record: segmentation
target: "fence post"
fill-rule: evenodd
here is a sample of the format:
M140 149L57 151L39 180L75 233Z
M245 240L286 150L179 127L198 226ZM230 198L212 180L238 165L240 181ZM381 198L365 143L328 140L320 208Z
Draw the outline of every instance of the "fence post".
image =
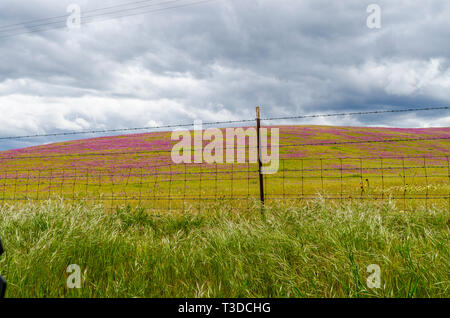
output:
M4 298L7 284L3 277L1 275L0 277L0 298ZM0 257L4 252L1 239L0 240Z
M264 213L264 206L265 202L264 193L264 187L262 169L262 160L261 155L262 157L261 149L260 122L260 109L259 107L260 106L256 107L256 114L257 134L257 143L258 157L259 177L260 195L261 207L261 211L263 215Z

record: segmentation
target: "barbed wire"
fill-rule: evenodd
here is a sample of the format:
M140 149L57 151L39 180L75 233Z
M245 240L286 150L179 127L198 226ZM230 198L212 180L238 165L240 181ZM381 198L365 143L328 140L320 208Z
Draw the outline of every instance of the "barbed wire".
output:
M14 153L7 157L0 157L0 160L11 160L34 159L48 159L52 158L75 157L109 156L130 155L158 154L163 153L172 153L174 150L160 149L156 149L152 150L134 151L112 152L97 152L87 153L50 155L44 156L45 155L29 156L14 156ZM415 141L427 141L446 140L450 139L450 135L447 137L438 137L416 138L397 139L373 140L350 141L332 142L303 143L293 144L284 144L276 146L270 145L261 145L260 148L268 148L275 147L280 148L293 147L316 146L343 145L355 144L376 143L412 142ZM234 146L231 148L221 147L216 148L214 149L224 151L222 150L232 149L236 150L243 149L257 149L257 146L244 145L246 146ZM199 151L203 151L203 147L186 147L185 149L192 152Z
M13 136L0 137L0 141L5 140L27 139L31 138L65 136L87 134L100 134L122 132L137 131L159 129L164 129L181 128L194 127L195 123L186 123L182 124L174 124L127 128L109 129L86 130L62 132ZM450 107L446 106L440 107L413 108L396 110L385 110L361 112L334 113L326 114L321 114L303 115L283 117L262 118L261 121L269 121L293 119L315 118L320 117L336 117L358 115L383 114L384 113L400 113L420 111L443 110L448 110ZM210 126L211 125L221 125L243 123L255 122L255 118L251 119L246 119L202 122L202 125Z
M3 163L0 167L0 202L35 200L40 201L58 196L71 200L92 200L102 202L110 202L110 208L117 206L114 202L146 201L161 202L169 210L181 200L184 208L187 201L197 201L201 209L201 202L226 199L252 201L258 198L257 190L259 171L256 164L249 161L230 165L194 163L175 164L174 162L148 163L141 164L144 157L157 161L168 158L157 154L170 154L174 150L162 149L149 149L145 150L129 149L125 151L50 154L44 155L31 155L15 152L5 153L0 159L14 163L21 160L32 159L75 158L80 166L90 161L79 161L80 158L118 156L127 156L127 167L110 161L109 168L73 167L73 161L60 162L61 167L41 168L34 165L43 163L35 162L33 167L26 167L26 162L20 167L13 168ZM317 158L314 166L305 167L304 163L314 158L280 158L280 168L276 174L259 179L264 185L264 195L269 199L280 198L284 200L293 198L303 200L307 200L318 195L325 195L327 200L343 200L348 198L366 200L385 200L389 199L402 200L405 208L407 200L423 200L427 207L430 201L448 199L450 204L450 195L444 194L450 182L450 167L449 154L424 154L404 156L350 157ZM435 137L427 136L415 138L366 139L361 140L321 141L275 145L260 145L259 148L284 148L347 145L379 143L404 143L422 141L450 140L450 134ZM298 116L291 116L292 119L326 116L363 115L391 112L417 111L419 109L405 109L368 112L325 114ZM216 155L218 150L258 149L258 146L242 145L215 147ZM251 119L209 122L204 125L240 123L254 121ZM359 167L355 165L349 167L343 165L345 159L359 161ZM324 160L339 160L341 165L329 166L324 165ZM372 159L379 160L380 166L364 166L366 162ZM157 126L161 128L189 127L193 124ZM195 151L204 149L194 145L183 150ZM141 166L129 166L133 159L140 161ZM393 158L401 160L396 165L392 162L382 163ZM448 106L438 108L423 108L420 110L448 109ZM282 120L288 117L266 118L266 120ZM2 138L18 138L37 137L33 136L15 136ZM296 162L296 166L285 167L289 161ZM415 193L410 193L412 185L418 187ZM126 130L147 129L151 127L140 127ZM67 132L63 135L81 133L79 132ZM340 189L340 193L336 196L336 189ZM446 175L444 169L449 170Z
M340 117L344 116L363 115L379 114L394 113L414 112L419 111L442 110L446 110L450 109L450 107L446 106L440 107L433 107L417 108L413 108L397 110L379 110L375 111L353 112L341 113L323 114L305 115L293 116L279 117L265 118L260 120L267 121L281 120L296 119L315 118L324 117Z

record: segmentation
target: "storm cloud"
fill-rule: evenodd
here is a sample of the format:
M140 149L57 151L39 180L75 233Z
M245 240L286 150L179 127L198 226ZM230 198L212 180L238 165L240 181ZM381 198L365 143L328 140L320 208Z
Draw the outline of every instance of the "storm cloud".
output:
M83 24L79 30L62 27L44 32L27 32L34 30L20 25L13 31L1 27L37 19L65 15L68 4L77 3L85 11L126 3L126 0L92 1L7 0L0 3L0 136L23 135L89 129L110 129L192 122L196 119L215 121L253 118L255 105L261 105L264 117L298 115L333 112L449 106L450 96L450 2L443 0L374 1L348 0L219 0L157 12ZM300 124L366 125L413 127L450 126L450 113L445 111L304 120L288 122ZM369 29L366 24L368 5L373 3L381 6L381 29ZM9 141L0 144L0 150L56 140L41 138L33 140ZM173 6L196 2L195 1L173 1ZM154 1L155 7L167 5L161 0Z

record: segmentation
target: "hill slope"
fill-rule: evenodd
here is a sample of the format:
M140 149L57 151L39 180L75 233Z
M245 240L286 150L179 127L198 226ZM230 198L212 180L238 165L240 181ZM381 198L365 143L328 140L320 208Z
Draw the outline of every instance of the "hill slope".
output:
M450 144L449 139L396 142L390 141L398 139L450 138L450 127L417 129L349 127L311 126L277 126L280 130L280 158L302 158L335 157L339 158L352 156L361 157L385 157L419 155L427 156L450 155ZM96 138L64 142L0 152L0 161L1 167L17 168L62 167L72 168L77 167L126 168L135 164L139 166L171 162L169 151L175 143L170 140L171 132L156 132L139 134ZM139 156L139 161L133 159L133 152L156 152L150 155ZM124 157L129 161L127 165L122 164ZM296 144L291 147L282 147L288 144ZM376 141L365 143L358 143L364 141ZM106 156L110 160L103 160ZM298 144L306 144L304 147ZM387 140L392 142L382 142Z
M256 163L226 164L174 164L170 156L172 147L176 142L170 140L171 132L152 133L96 138L52 144L8 151L0 153L0 172L3 182L0 186L0 199L4 202L8 200L40 200L55 196L61 196L73 200L81 198L108 202L112 206L118 203L146 203L168 209L190 201L196 204L208 200L216 201L223 198L248 202L259 197L258 168ZM422 200L428 203L435 199L446 204L450 187L450 169L448 157L450 153L450 128L408 129L385 128L310 126L279 126L280 132L280 163L278 173L264 176L265 195L269 199L285 199L292 198L311 199L320 194L329 198L341 200L351 198L383 200L391 196L402 201L406 207L406 200Z

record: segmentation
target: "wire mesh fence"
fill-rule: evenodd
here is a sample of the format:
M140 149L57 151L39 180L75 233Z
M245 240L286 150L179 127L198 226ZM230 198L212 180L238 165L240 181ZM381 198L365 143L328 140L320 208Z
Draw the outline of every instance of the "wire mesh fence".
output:
M126 168L120 166L105 168L73 167L57 168L0 169L0 200L3 205L13 201L27 202L61 198L72 201L82 200L102 203L105 207L112 208L125 205L140 206L158 210L182 209L188 207L200 208L208 202L219 202L223 200L234 200L236 204L248 206L260 199L259 174L258 164L247 161L245 163L225 164L182 164L136 165ZM351 200L394 200L405 208L419 204L427 205L431 204L450 205L450 165L448 156L354 158L350 157L334 158L288 158L280 159L278 173L263 175L265 200L267 204L280 200L308 200L315 199L319 196L325 200L340 202Z
M261 145L259 136L257 145L234 145L231 152L244 154L245 160L240 163L192 163L175 164L171 157L173 146L169 132L155 132L151 134L116 136L114 140L99 138L95 139L7 151L0 154L0 203L4 205L14 202L36 202L59 198L70 201L87 201L100 203L111 210L121 205L140 206L156 210L166 210L192 208L200 209L207 204L230 200L237 206L249 206L253 204L269 204L281 201L305 201L320 198L327 201L342 202L350 200L394 201L406 208L418 205L445 205L450 207L449 129L435 129L429 132L421 131L366 131L362 128L337 127L321 128L282 126L284 140L277 146L280 156L277 173L262 175L259 162L250 162L250 151L272 150L272 144ZM338 117L426 111L449 110L448 106L410 109L368 111L347 113L319 114L260 119L257 107L256 132L260 132L260 120L265 122L322 117ZM0 137L0 141L84 134L97 134L175 128L189 129L191 124L118 129L64 132L58 133ZM254 123L254 119L202 123L210 126ZM220 151L230 150L223 147Z

